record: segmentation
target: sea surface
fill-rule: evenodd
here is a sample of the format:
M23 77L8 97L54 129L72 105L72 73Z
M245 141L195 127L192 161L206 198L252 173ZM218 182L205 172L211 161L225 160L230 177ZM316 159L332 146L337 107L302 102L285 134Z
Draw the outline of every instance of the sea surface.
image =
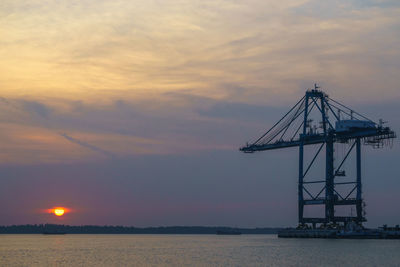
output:
M205 235L71 235L33 235L0 235L0 266L400 266L400 240L344 240L322 239L280 239L273 235L251 235L229 236Z

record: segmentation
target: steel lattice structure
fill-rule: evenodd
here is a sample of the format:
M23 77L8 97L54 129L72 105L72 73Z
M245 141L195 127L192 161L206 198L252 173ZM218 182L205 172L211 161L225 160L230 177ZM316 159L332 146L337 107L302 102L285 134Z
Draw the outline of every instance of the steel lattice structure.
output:
M239 149L246 153L294 147L299 147L298 199L298 220L300 224L312 223L315 227L315 223L334 223L354 221L360 224L366 221L363 210L362 186L361 181L361 147L362 143L376 148L381 147L397 136L389 127L384 127L382 119L377 123L332 99L315 85L314 90L308 90L304 96L270 129L255 141ZM305 179L323 149L325 153L325 177L314 180ZM354 148L356 156L356 177L352 177L350 181L341 182L336 179L347 175L343 167ZM308 218L304 217L304 208L308 205L323 205L325 209L325 217ZM348 216L335 216L335 206L351 205L356 208L356 214ZM334 151L334 144L345 144L349 147L341 160L335 166ZM315 145L317 149L309 163L305 165L304 154L305 146ZM318 193L312 193L307 189L309 185L322 185ZM311 113L317 113L320 120L319 125L312 124ZM339 193L338 186L347 187L347 193Z

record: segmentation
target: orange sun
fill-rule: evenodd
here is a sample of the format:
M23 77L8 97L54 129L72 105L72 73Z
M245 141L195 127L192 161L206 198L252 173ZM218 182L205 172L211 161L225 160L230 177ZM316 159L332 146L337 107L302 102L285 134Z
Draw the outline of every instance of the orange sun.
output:
M45 212L54 215L58 217L61 217L68 213L74 211L69 208L64 207L60 206L57 206L50 209L42 210Z
M58 208L55 208L51 211L57 216L63 216L66 211L65 208L61 207L56 207Z

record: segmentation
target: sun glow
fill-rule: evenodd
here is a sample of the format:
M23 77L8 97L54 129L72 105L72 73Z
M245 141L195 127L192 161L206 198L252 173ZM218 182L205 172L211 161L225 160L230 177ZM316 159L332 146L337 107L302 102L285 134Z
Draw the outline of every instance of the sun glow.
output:
M63 208L58 208L54 209L54 214L58 216L60 216L64 215L65 211Z
M60 217L61 216L62 216L69 212L69 209L68 209L64 207L55 207L51 209L46 210L49 211L47 212L53 214Z

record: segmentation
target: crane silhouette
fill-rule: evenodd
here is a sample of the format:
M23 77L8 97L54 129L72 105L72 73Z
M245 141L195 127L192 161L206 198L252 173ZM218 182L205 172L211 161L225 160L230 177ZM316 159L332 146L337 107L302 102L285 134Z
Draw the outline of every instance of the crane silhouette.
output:
M396 138L396 134L389 127L385 127L381 119L378 124L350 108L331 98L315 84L313 89L307 90L305 94L285 115L266 132L262 136L240 148L242 152L249 153L294 147L299 147L298 192L298 221L301 226L311 222L315 228L316 223L328 224L345 223L352 221L361 225L366 219L364 209L365 204L362 197L361 148L362 143L368 145L379 148ZM316 164L316 160L324 149L325 155L325 177L311 179L308 175L312 167ZM337 180L346 176L344 164L355 147L356 153L356 175L344 181ZM304 217L304 208L309 205L323 205L325 209L325 217ZM334 144L346 144L348 148L343 157L335 166L334 149ZM346 216L335 216L335 206L351 206L356 208L356 215L350 214ZM310 161L305 165L305 146L313 146L317 148ZM319 186L318 191L312 192L308 186ZM313 122L320 119L319 124Z

